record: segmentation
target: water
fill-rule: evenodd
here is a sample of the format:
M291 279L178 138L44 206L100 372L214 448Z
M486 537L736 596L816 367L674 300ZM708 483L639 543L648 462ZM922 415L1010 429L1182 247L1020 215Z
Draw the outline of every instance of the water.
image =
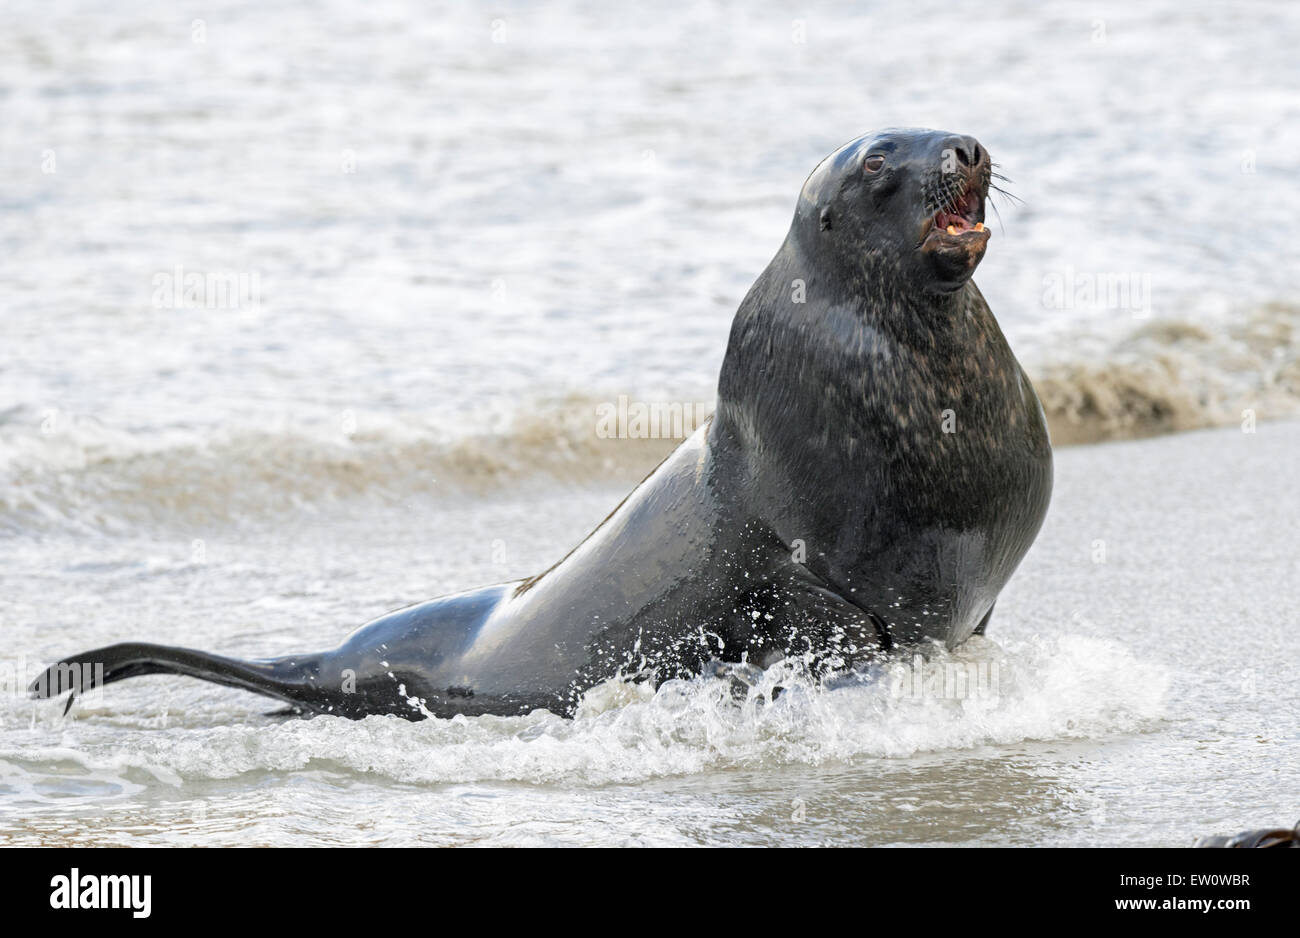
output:
M543 570L602 518L667 443L593 440L593 405L618 398L709 402L732 312L784 235L799 185L821 156L869 127L923 124L976 134L1015 183L977 280L1017 350L1052 393L1054 428L1097 418L1118 433L1236 422L1243 407L1292 414L1300 397L1300 315L1290 303L1298 251L1285 219L1300 142L1300 16L1288 5L1092 4L1047 8L1004 1L959 14L942 4L841 4L800 15L778 4L690 3L637 13L586 5L230 4L195 14L132 4L8 4L0 46L0 622L8 638L0 662L15 678L69 651L133 637L255 656L330 645L358 623L409 601ZM1293 567L1273 528L1293 505L1281 452L1241 454L1207 490L1196 480L1225 437L1190 435L1119 461L1139 473L1143 458L1184 474L1096 488L1110 448L1063 451L1053 518L999 606L988 640L921 666L997 668L999 694L984 700L915 699L897 692L899 676L825 692L792 675L776 701L735 706L707 681L660 691L602 687L579 720L272 721L256 698L183 680L147 679L115 686L68 717L8 693L0 710L0 838L43 843L1186 843L1198 833L1295 820L1295 694L1272 676L1292 652ZM1109 275L1146 288L1146 306L1044 302L1051 278ZM1243 505L1226 530L1203 519L1245 478L1270 498ZM1213 567L1189 589L1178 541L1212 544ZM1081 563L1096 536L1126 543L1123 563ZM1215 592L1233 556L1257 588ZM210 274L231 274L235 300L217 295ZM206 278L201 292L185 296L186 272Z

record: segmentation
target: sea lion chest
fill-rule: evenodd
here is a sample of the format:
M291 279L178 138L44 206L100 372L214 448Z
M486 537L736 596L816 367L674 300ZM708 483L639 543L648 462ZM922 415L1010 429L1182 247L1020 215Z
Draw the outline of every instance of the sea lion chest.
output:
M828 316L816 333L823 344L784 379L797 384L793 392L780 387L772 405L755 407L749 443L762 455L754 470L759 510L786 544L805 543L809 569L886 623L897 642L970 635L1031 544L1045 514L1051 487L1051 452L1039 400L977 293L952 321L903 335Z

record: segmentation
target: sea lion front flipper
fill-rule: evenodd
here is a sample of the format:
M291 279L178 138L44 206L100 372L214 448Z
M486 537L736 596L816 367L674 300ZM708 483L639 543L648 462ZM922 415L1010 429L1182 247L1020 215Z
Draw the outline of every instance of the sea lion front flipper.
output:
M730 692L733 699L739 702L747 699L751 690L761 682L764 669L747 662L725 662L714 658L705 664L702 670L704 676L730 681Z
M846 670L879 658L892 647L888 630L881 619L842 596L802 566L796 566L782 584L763 587L757 594L756 610L750 612L751 620L746 651L748 660L769 664L781 657L804 657L817 672Z

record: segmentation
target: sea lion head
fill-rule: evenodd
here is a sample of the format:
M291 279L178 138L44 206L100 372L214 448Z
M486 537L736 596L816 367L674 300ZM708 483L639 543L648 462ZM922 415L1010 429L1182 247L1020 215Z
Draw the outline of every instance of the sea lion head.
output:
M973 137L926 129L888 129L857 137L823 160L804 184L793 228L804 249L843 268L844 272L898 278L903 285L933 293L948 293L959 289L970 277L983 256L991 233L984 226L985 205L993 173L989 152Z

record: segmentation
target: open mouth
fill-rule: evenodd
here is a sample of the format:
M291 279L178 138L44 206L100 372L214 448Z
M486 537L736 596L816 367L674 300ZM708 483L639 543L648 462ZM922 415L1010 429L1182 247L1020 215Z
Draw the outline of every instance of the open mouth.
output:
M985 200L988 189L988 181L973 174L962 180L954 180L951 188L931 216L924 218L922 226L922 241L918 250L931 260L938 280L950 285L959 285L968 279L983 257L990 238L990 232L984 225Z
M973 178L967 180L959 192L948 199L924 224L922 243L927 250L967 243L986 243L990 235L984 224L985 198L983 187Z
M969 184L964 192L949 204L935 213L931 220L931 231L958 237L975 233L982 233L986 230L983 223L984 211L984 197L973 185Z

